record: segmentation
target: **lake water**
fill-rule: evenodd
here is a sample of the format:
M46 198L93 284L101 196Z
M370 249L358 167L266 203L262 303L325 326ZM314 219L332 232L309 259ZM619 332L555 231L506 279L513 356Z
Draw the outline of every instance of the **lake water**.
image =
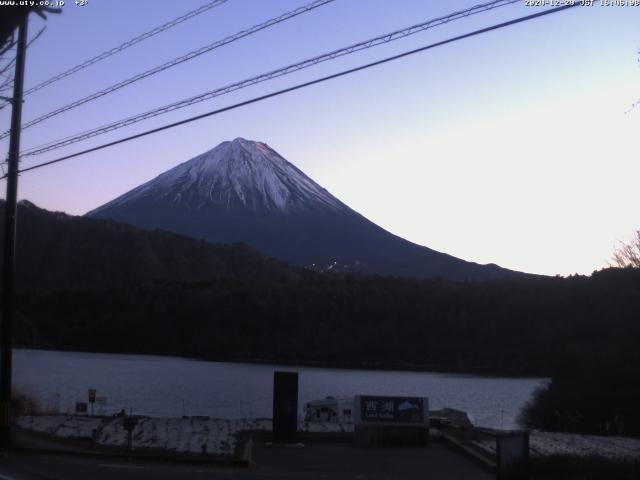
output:
M531 395L534 389L548 380L543 378L520 378L425 372L360 370L282 366L200 361L173 357L136 355L80 353L17 349L13 356L14 387L36 398L44 409L71 413L76 401L87 401L87 389L96 388L98 397L104 397L95 413L110 414L125 409L136 414L157 416L205 415L218 418L271 417L273 371L299 371L299 403L301 410L305 402L330 396L346 398L359 394L425 396L429 398L431 408L451 407L467 411L476 425L499 428L513 428L519 411Z

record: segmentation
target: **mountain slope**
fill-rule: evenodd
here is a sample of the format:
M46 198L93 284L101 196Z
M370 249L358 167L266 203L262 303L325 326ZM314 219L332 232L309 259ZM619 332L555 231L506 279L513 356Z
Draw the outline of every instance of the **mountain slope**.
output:
M238 138L231 142L226 142L168 171L108 203L88 213L89 217L117 219L140 227L163 229L215 242L246 242L268 254L300 266L321 270L355 271L416 277L430 277L439 276L456 279L482 279L499 277L517 273L492 265L481 265L469 262L411 243L384 230L345 205L265 144Z
M157 281L188 282L209 281L220 276L257 281L279 278L296 279L303 273L277 260L268 258L246 245L214 245L191 238L167 232L142 230L116 221L69 216L63 213L45 211L26 201L19 202L16 259L16 273L17 287L22 290L73 288L86 289L127 288ZM5 202L0 200L0 216L4 213Z

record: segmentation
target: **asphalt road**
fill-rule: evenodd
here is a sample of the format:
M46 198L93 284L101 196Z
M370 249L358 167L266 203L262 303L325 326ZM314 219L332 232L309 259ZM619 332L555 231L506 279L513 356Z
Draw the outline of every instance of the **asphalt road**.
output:
M495 477L467 459L437 443L432 443L428 448L391 448L361 449L348 444L319 443L307 445L303 448L269 448L258 444L254 449L254 467L234 467L203 464L184 464L132 461L66 454L48 454L19 451L4 453L0 459L0 480L63 480L150 479L157 480L186 478L193 479L295 479L394 480L430 479L447 480L489 480Z

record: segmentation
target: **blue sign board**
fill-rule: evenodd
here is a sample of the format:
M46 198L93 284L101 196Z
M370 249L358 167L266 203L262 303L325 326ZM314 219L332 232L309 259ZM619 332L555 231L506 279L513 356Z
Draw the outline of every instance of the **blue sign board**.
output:
M368 395L356 396L356 423L360 423L396 425L424 425L428 423L428 399L421 397L372 396Z

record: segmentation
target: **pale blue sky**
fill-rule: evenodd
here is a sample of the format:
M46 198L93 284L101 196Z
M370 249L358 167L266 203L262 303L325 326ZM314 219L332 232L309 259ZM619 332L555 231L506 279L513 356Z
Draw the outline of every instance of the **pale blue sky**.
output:
M637 145L640 109L624 114L640 96L640 7L592 7L580 7L456 43L182 127L22 175L19 195L45 208L81 214L225 140L240 136L265 142L348 205L390 231L412 241L481 264L491 262L513 269L546 274L588 273L607 264L617 239L626 239L640 224L637 187L640 170ZM381 34L477 4L477 0L444 1L408 0L337 0L331 4L254 35L24 131L22 146L31 147ZM24 109L25 121L174 57L309 2L301 0L231 0L225 4L26 98ZM202 4L206 0L160 1L91 0L84 8L67 1L63 15L49 18L46 32L28 51L26 88ZM455 22L396 42L312 68L26 161L25 166L84 148L498 22L539 11L521 3ZM33 35L44 22L34 16L29 29ZM3 131L9 126L8 108L0 112Z

